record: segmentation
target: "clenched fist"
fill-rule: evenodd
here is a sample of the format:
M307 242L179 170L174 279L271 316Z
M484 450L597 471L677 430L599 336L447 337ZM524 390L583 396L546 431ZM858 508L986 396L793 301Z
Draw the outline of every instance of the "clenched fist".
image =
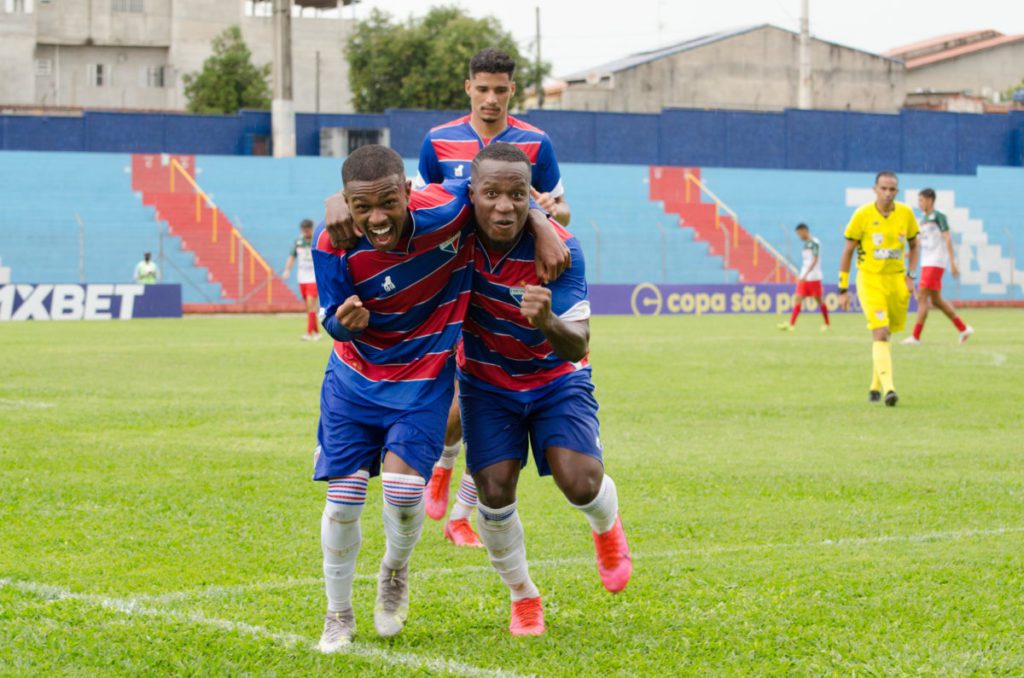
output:
M364 308L362 301L355 294L346 299L343 303L337 310L335 316L344 328L353 333L357 333L365 330L368 325L370 315L368 310Z
M520 306L522 315L536 328L542 328L548 324L551 318L551 292L547 287L532 285L527 285Z
M325 225L333 247L337 249L349 249L355 247L362 232L355 223L348 208L343 192L339 191L325 200Z

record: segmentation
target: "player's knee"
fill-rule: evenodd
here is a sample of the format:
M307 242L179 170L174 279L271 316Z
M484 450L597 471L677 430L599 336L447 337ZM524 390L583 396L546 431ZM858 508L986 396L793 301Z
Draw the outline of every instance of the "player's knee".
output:
M597 496L600 490L604 474L603 468L598 462L572 474L570 478L565 478L559 483L564 495L570 503L579 506L591 503Z
M498 508L508 506L514 502L516 498L515 488L508 480L495 474L480 473L473 476L476 485L478 498L483 505L493 508Z

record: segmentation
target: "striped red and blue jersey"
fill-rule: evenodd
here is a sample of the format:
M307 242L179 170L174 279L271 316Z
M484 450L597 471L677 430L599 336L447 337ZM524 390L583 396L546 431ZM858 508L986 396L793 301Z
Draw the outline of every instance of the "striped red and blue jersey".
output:
M321 306L321 320L332 317L339 306L350 296L356 294L370 313L369 326L349 341L336 341L327 369L334 370L353 398L396 408L419 402L428 402L449 387L454 375L454 352L469 303L475 238L467 182L445 182L412 192L410 201L411 231L402 238L394 250L379 253L363 236L353 250L334 249L322 222L314 234L314 265Z
M507 253L491 254L476 240L475 272L469 308L463 328L463 342L459 349L458 374L460 380L526 402L542 397L563 380L583 371L589 380L589 357L575 363L558 358L541 331L533 327L519 312L525 286L542 284L536 273L534 236L525 229L517 244ZM589 320L590 312L583 254L577 239L552 221L572 255L572 266L556 280L545 285L552 292L552 312L567 321Z
M517 146L526 153L532 164L532 186L542 193L550 193L557 198L565 193L557 160L551 140L544 131L508 115L508 125L502 132L490 139L482 139L473 128L468 115L429 130L425 137L420 152L417 185L422 186L433 183L441 183L447 179L469 179L471 164L478 151L491 142L505 142Z

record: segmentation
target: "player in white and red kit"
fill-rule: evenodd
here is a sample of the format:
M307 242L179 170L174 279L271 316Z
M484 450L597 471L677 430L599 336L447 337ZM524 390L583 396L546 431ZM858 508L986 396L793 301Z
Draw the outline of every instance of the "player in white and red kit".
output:
M912 345L918 344L931 306L940 309L954 325L959 333L959 341L962 345L974 332L973 328L965 324L958 316L953 306L941 297L942 279L947 267L954 278L959 276L949 225L946 215L934 208L936 195L934 189L926 188L918 193L918 201L922 214L919 224L921 239L921 271L918 295L918 306L917 317L912 336L903 340L901 344Z
M297 264L296 271L297 279L307 314L307 323L306 332L301 338L306 341L319 340L321 336L317 320L318 296L312 252L313 221L306 219L300 223L300 230L301 236L294 241L282 275L283 280L288 280L293 264Z
M794 329L805 298L814 299L818 304L824 320L821 331L828 331L830 324L828 311L823 299L821 262L820 253L820 241L811 235L809 228L806 224L800 223L795 230L798 237L803 241L802 254L802 265L797 282L793 308L789 322L780 324L778 329L790 331Z

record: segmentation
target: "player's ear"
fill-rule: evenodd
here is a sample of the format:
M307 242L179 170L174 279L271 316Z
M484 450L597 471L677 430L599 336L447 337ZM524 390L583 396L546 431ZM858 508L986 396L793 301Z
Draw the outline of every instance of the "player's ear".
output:
M468 187L468 196L471 204L475 204L475 190L471 181Z
M411 199L412 180L407 178L405 182L405 195L407 200Z
M466 93L468 97L471 93L472 87L471 80L467 79L464 86L465 88L465 93Z
M516 83L513 79L510 82L510 96L514 96L516 91Z

